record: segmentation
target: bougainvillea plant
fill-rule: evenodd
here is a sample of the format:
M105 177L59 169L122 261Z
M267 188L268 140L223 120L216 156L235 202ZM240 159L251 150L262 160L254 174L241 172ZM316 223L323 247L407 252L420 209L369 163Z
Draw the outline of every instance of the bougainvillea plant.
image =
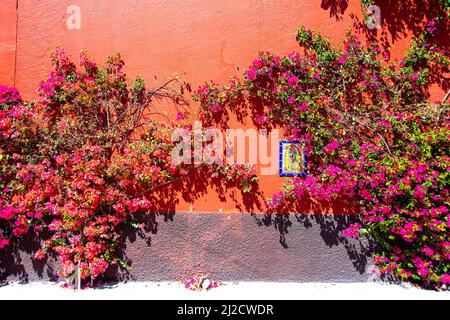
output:
M35 259L43 259L51 251L58 254L63 265L62 275L66 277L72 274L76 265L83 279L94 279L106 271L109 266L117 264L127 267L118 250L123 235L119 233L121 224L130 223L136 228L143 227L133 222L133 214L156 208L147 195L160 186L168 184L187 175L188 171L197 167L172 164L171 153L174 146L171 136L174 129L189 127L186 114L179 114L175 120L156 121L152 101L161 98L180 99L179 95L171 85L171 79L155 90L148 89L144 81L138 78L130 85L123 71L124 63L119 55L111 57L104 66L99 66L82 51L79 70L65 51L57 48L51 56L54 69L47 80L39 84L37 101L23 102L16 89L0 86L0 249L5 249L10 243L30 233L36 234L41 240L41 249L35 253ZM250 191L255 179L254 168L244 165L231 165L225 164L207 168L210 174L238 183L246 191Z
M383 275L433 288L439 288L450 283L450 244L449 235L450 193L450 117L448 101L430 101L428 90L433 83L442 83L441 75L448 71L449 58L447 53L433 45L433 36L438 24L433 20L426 27L424 33L413 41L411 47L400 61L393 61L375 44L365 44L356 35L349 33L342 47L334 47L328 39L303 27L298 30L298 40L304 51L281 56L266 52L261 53L245 73L242 79L233 79L229 85L218 86L209 82L198 89L195 96L200 102L204 118L214 122L227 110L235 108L237 101L246 101L253 109L254 123L261 126L281 126L289 138L301 142L309 160L309 174L305 177L294 178L267 202L269 209L276 210L290 201L302 201L306 196L325 201L339 199L352 199L360 207L362 220L345 231L345 236L369 235L376 238L382 250L374 260Z

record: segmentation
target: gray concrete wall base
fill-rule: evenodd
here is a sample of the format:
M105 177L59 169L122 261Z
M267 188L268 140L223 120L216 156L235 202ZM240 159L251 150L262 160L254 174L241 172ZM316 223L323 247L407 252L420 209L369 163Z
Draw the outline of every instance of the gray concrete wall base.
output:
M282 281L305 282L355 282L368 281L371 276L371 256L374 250L373 242L367 240L345 239L340 232L358 218L354 216L344 215L309 215L301 214L259 215L231 213L176 213L163 215L154 214L146 217L146 231L139 234L128 229L123 244L123 254L132 267L128 272L112 268L107 274L107 278L111 280L158 281L179 281L195 275L207 274L215 279L225 281ZM14 250L2 254L0 262L0 280L20 280L27 281L56 280L59 264L56 258L50 258L44 263L37 263L32 260L31 253L36 248L29 244L25 241L16 245Z

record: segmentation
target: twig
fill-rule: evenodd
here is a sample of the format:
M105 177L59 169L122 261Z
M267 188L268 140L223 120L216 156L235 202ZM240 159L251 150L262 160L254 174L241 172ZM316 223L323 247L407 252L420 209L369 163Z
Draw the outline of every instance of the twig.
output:
M442 104L445 104L446 101L450 95L450 90L449 90L446 95L442 101Z
M450 90L449 90L446 95L443 99L441 105L442 106L441 109L438 114L436 121L435 126L437 126L440 120L441 115L444 109L445 104L447 99L449 98L450 94Z

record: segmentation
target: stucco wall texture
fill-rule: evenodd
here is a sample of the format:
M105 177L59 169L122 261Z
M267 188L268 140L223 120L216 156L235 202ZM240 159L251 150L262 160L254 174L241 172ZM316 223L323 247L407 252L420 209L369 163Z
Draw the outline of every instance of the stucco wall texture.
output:
M354 282L367 281L372 278L370 256L374 249L373 244L367 241L349 240L342 237L339 232L351 223L354 216L312 215L289 215L285 214L276 216L236 214L175 213L177 214L153 216L147 220L147 232L140 234L129 232L123 248L126 258L132 267L129 272L120 271L113 269L107 274L105 280L158 281L180 281L196 275L204 274L221 281L279 281L302 282ZM60 268L58 261L50 257L46 263L34 263L29 256L33 246L16 248L15 254L6 255L0 252L0 281L10 280L33 281L58 279L57 273ZM29 241L23 243L30 245Z
M272 51L279 54L287 54L299 48L294 36L297 28L302 25L321 32L337 43L341 42L347 30L355 27L363 36L381 39L386 47L390 47L393 58L398 57L406 50L417 25L426 18L426 9L417 5L402 6L399 1L379 1L383 18L380 30L368 31L365 27L359 1L307 0L228 0L224 1L204 0L97 0L2 0L0 6L0 84L16 86L25 98L32 99L39 82L47 77L50 70L49 52L57 46L64 46L76 60L79 50L86 49L100 63L110 55L119 51L126 63L126 71L131 79L140 74L152 86L177 73L182 74L182 79L194 88L206 81L225 82L230 76L239 76L261 51ZM325 281L367 281L367 259L372 249L367 243L351 242L340 237L339 233L356 212L349 204L334 203L329 207L310 201L290 211L298 214L269 216L264 214L263 200L279 190L285 179L275 176L261 176L258 198L246 199L235 189L225 190L208 185L199 187L193 186L203 177L191 177L159 195L162 209L168 212L177 212L172 216L157 216L149 226L148 233L142 238L131 233L125 251L134 266L130 274L111 274L110 277L129 278L140 280L176 280L202 272L223 280ZM33 264L27 252L31 249L22 246L8 256L0 257L0 280L15 278L34 280L41 278L53 278L58 266L56 260L44 266ZM69 5L79 6L81 15L81 26L79 30L70 30L66 25ZM174 114L178 107L164 104L158 108ZM237 123L232 121L231 126L250 127L248 123ZM192 102L189 110L194 110L199 106ZM436 98L442 93L436 88Z

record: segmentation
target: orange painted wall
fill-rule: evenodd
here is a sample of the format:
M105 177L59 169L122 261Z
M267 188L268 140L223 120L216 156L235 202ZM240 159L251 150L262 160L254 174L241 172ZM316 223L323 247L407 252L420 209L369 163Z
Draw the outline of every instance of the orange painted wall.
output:
M16 1L9 1L3 1L0 5L0 84L13 86L14 84L16 41Z
M85 47L97 61L104 61L111 53L120 52L126 62L126 71L131 78L139 74L151 84L177 73L182 73L184 81L188 82L195 88L204 81L213 80L220 83L238 74L250 64L260 50L269 50L281 54L286 54L298 48L295 38L295 29L301 25L320 31L338 43L343 39L346 31L356 25L361 26L362 15L359 1L301 0L220 0L128 0L18 0L18 11L16 12L16 0L2 0L0 7L0 80L2 84L15 85L25 98L33 98L39 81L45 79L50 69L48 52L57 46L63 46L76 57L78 52ZM216 191L212 186L200 193L196 199L186 196L190 187L186 186L184 193L169 197L161 194L161 199L169 209L180 211L218 212L259 212L264 210L257 202L277 191L285 180L277 176L261 177L261 194L258 199L243 199L237 190L229 190L224 193ZM382 29L369 34L378 37L385 37L388 45L392 45L393 56L399 56L407 47L415 25L406 20L409 14L414 15L416 20L424 17L421 8L403 8L417 12L397 14L393 20L393 13L398 11L397 2L387 1L393 5L382 5L382 14L386 14ZM69 30L66 25L68 5L78 5L81 9L81 30ZM329 212L342 213L345 208L336 203ZM18 18L17 44L16 48L16 13ZM163 106L170 111L173 106ZM192 103L191 108L197 108L196 104Z

